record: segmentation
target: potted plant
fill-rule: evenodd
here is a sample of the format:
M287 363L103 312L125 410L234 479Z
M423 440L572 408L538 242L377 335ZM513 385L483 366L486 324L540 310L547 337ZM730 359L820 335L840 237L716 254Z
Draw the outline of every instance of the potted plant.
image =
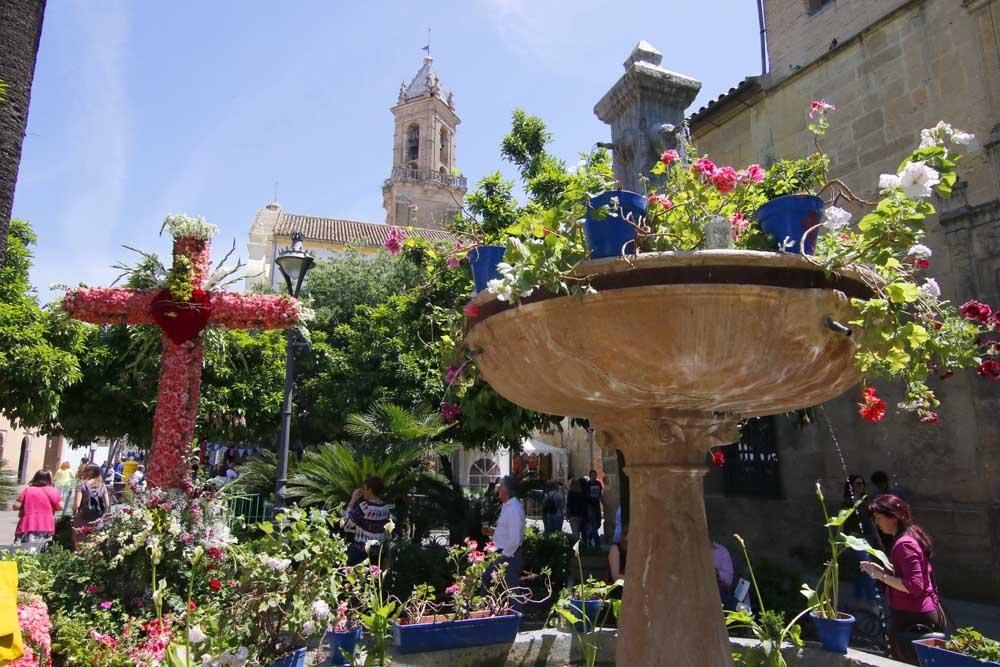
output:
M747 549L742 537L736 533L735 537L742 549L759 610L755 614L745 607L725 611L726 625L729 630L747 630L758 641L758 645L741 654L734 654L735 664L745 667L788 667L781 650L787 641L796 648L801 648L805 645L801 638L801 628L798 624L799 619L812 610L812 606L808 607L794 617L789 623L785 624L784 612L767 609L763 603Z
M933 639L922 639L913 641L919 663L923 667L982 667L986 665L1000 665L1000 642L987 638L970 627L957 629L949 640Z
M598 647L594 639L594 634L601 626L610 613L616 617L620 614L621 599L612 597L624 584L621 579L609 584L595 581L591 576L585 580L564 590L550 612L550 616L557 614L570 624L580 644L583 660L586 667L594 667L598 654ZM573 548L577 560L578 572L583 573L578 541Z
M836 516L831 518L827 510L821 487L817 481L816 493L823 512L827 538L831 551L831 557L827 562L815 590L803 583L802 592L809 602L810 614L824 649L836 653L846 653L855 620L853 616L839 610L839 559L847 549L866 552L876 558L887 568L892 568L885 554L869 545L864 538L843 533L843 525L852 516L863 499L848 508L841 509Z
M507 564L498 562L501 556L492 543L487 543L481 551L476 541L466 539L465 544L449 547L449 560L455 569L455 582L443 592L451 598L447 604L452 613L436 614L446 606L429 604L426 590L406 607L406 615L395 623L393 633L397 650L402 654L482 645L494 643L512 642L518 631L523 616L514 607L531 601L529 589L508 587L505 577Z

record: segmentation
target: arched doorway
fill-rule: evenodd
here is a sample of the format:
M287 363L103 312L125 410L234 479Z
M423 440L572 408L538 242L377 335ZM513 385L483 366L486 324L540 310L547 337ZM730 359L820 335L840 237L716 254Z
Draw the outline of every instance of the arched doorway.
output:
M17 480L20 485L26 483L27 475L28 458L30 451L30 440L28 436L23 436L21 443L19 459L17 469Z

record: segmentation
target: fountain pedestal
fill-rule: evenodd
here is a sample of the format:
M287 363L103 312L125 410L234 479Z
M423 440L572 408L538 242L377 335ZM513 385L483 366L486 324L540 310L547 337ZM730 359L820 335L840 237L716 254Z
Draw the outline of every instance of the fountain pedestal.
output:
M826 326L829 320L845 323L857 317L848 297L871 294L863 282L850 272L828 275L802 257L764 252L713 250L709 251L643 254L633 259L610 258L581 264L580 272L589 275L598 293L578 299L537 292L516 308L486 293L475 298L481 314L468 322L467 347L475 353L480 372L496 391L515 403L543 413L590 418L593 426L606 434L607 448L622 450L630 483L630 533L616 664L628 667L663 665L710 667L730 665L729 648L715 576L704 510L702 482L709 448L738 441L737 424L741 418L774 414L818 404L835 397L857 382L853 339Z

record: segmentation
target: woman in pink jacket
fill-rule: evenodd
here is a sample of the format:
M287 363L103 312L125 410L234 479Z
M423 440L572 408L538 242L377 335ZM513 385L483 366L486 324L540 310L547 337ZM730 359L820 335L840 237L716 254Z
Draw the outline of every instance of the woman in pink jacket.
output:
M889 555L892 571L875 562L861 562L861 570L885 584L891 615L891 634L893 657L915 661L915 653L910 643L900 641L901 634L925 631L945 632L947 623L934 582L931 563L933 544L929 536L912 520L909 505L895 495L887 494L878 497L868 506L880 532L895 537Z
M34 475L31 482L20 494L14 505L14 510L20 510L20 518L15 531L15 541L28 542L33 538L50 539L55 531L54 512L63 509L61 493L52 484L51 474L45 470L39 470Z

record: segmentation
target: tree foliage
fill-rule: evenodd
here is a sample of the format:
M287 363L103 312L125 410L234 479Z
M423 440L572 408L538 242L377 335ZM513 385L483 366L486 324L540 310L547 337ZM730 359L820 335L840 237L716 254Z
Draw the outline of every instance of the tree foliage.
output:
M36 242L36 237L27 222L14 219L11 223L7 255L0 267L0 412L16 424L28 427L42 427L52 424L57 414L64 389L81 377L76 355L81 349L83 331L80 326L40 307L29 281L31 261L31 248Z

